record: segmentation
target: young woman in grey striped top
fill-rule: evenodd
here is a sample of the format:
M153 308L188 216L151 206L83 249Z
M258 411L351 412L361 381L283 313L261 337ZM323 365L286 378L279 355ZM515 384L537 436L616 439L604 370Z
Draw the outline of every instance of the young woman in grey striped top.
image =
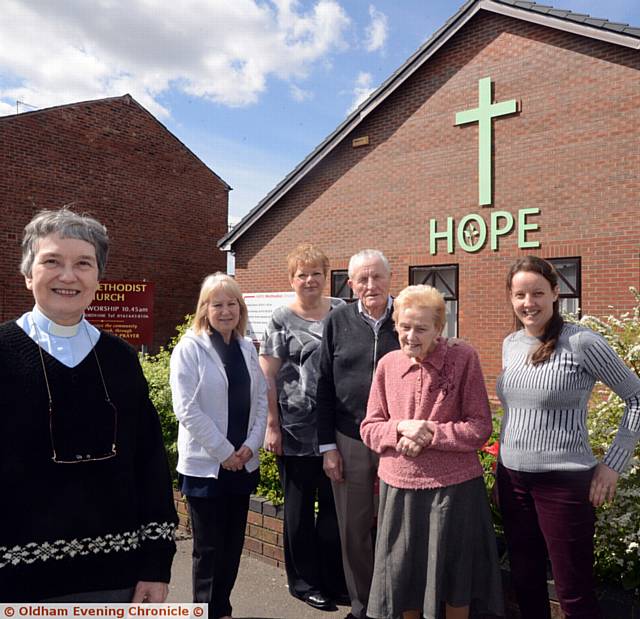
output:
M566 617L601 618L594 590L593 563L594 508L614 498L617 480L633 454L640 432L640 379L624 363L601 336L582 326L564 323L559 311L557 274L551 264L537 257L529 256L517 261L508 272L507 285L517 325L523 328L506 337L503 346L503 370L498 379L497 391L504 408L498 474L499 497L510 558L512 579L523 619L545 619L550 617L546 578L547 555L550 560L559 601ZM625 400L626 408L615 438L602 462L598 462L591 451L586 424L589 398L596 381L602 381Z

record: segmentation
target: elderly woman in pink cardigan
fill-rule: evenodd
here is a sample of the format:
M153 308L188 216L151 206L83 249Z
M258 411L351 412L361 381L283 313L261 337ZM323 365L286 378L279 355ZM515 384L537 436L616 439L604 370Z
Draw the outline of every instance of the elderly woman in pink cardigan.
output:
M366 417L361 426L362 441L379 454L380 499L374 573L367 615L377 619L418 619L421 614L427 619L467 619L471 610L498 615L504 614L495 540L483 479L483 472L476 452L490 435L492 425L487 393L477 353L468 344L441 336L445 321L445 303L440 293L432 287L422 285L406 287L394 301L394 319L401 349L387 354L379 362L371 389Z

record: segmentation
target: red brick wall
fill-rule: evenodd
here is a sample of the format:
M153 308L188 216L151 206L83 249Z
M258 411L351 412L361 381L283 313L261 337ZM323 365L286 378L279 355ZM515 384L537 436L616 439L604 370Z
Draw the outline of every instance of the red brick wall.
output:
M260 497L252 496L249 509L244 544L244 553L255 558L259 559L272 565L284 568L283 529L283 507L275 507L269 502Z
M155 345L163 344L173 335L175 325L195 307L200 282L205 275L216 270L226 270L226 256L216 248L216 242L227 230L228 191L226 185L147 112L129 97L81 103L0 119L0 238L3 248L0 263L0 320L8 320L31 308L33 301L19 273L20 250L19 245L23 228L36 211L75 202L77 211L88 211L108 227L111 241L110 255L106 275L107 279L146 279L155 283Z
M521 207L540 207L540 232L530 236L543 244L534 252L547 257L582 257L582 311L600 315L630 307L629 286L639 284L640 194L640 58L636 51L497 15L480 12L399 89L365 119L357 129L235 244L237 278L245 291L287 290L285 255L295 244L308 240L318 244L329 254L333 268L345 268L350 255L368 246L382 249L390 259L394 270L392 293L407 285L410 265L459 264L459 333L479 350L491 388L499 370L501 342L513 324L504 290L505 271L518 254L516 234L501 238L499 253L486 246L474 255L458 249L450 256L441 242L437 256L429 255L429 218L438 217L441 230L448 215L458 220L470 213L481 213L488 222L491 210L507 210L515 215ZM477 107L479 79L490 75L494 84L494 101L522 100L522 112L494 120L494 197L492 209L477 206L477 123L454 127L455 112ZM352 149L352 138L369 135L370 146Z

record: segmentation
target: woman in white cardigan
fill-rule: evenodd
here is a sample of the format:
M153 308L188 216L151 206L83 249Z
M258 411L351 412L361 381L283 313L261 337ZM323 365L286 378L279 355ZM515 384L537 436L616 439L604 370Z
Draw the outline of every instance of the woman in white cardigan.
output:
M179 422L178 447L178 469L180 490L187 497L193 533L193 601L209 603L209 618L214 619L231 619L230 595L237 575L243 543L250 495L256 488L259 478L258 450L264 439L267 415L266 385L254 346L243 338L247 322L247 308L235 279L221 273L206 277L202 285L192 326L181 339L171 355L170 378L174 411Z

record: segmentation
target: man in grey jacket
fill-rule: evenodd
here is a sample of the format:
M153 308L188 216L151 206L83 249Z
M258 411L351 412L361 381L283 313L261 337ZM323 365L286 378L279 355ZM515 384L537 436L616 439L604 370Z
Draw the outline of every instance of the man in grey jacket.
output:
M324 469L332 483L340 532L346 582L351 601L351 611L346 619L365 619L374 561L373 546L371 533L375 514L373 490L378 460L377 456L361 442L359 427L365 415L370 387L378 360L388 352L399 348L392 319L392 299L389 294L391 272L388 260L380 251L368 249L355 254L349 261L349 284L359 300L355 303L334 309L328 316L321 345L317 400L318 434Z

